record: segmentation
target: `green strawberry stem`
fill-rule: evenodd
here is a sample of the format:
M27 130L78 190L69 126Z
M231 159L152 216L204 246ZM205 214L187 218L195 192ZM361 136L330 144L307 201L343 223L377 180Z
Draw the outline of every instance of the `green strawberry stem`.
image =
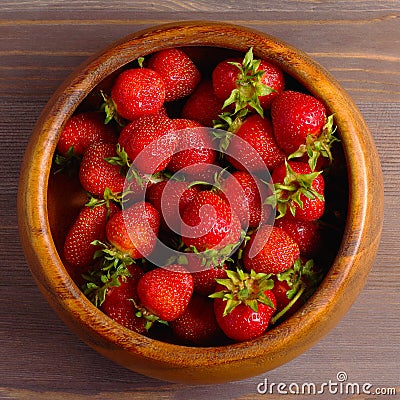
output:
M242 244L241 245L238 250L237 255L237 259L238 261L242 260L244 249L245 248L247 243L251 238L251 236L253 232L252 230L248 230L245 235L244 235Z
M82 286L82 290L86 297L97 307L101 306L105 299L107 291L112 287L120 286L120 279L125 279L131 275L125 264L113 261L111 261L109 257L104 257L100 268L93 270L86 274L81 275L87 282ZM96 241L92 243L97 245L97 244L102 242Z
M215 172L213 176L213 181L212 183L210 182L198 180L199 181L193 181L189 183L188 188L191 188L198 185L211 186L210 190L217 193L222 190L222 185L221 185L224 179L224 175L227 171L229 167L225 167L218 172Z
M276 207L278 212L277 219L283 217L289 209L293 216L295 215L297 205L301 208L303 208L303 202L301 199L301 194L310 199L317 198L322 201L324 200L324 196L317 192L312 186L313 180L323 171L318 171L307 174L299 174L293 171L286 159L285 158L286 174L283 183L276 183L270 186L273 191L273 194L267 197L263 203Z
M217 267L221 267L226 261L231 262L234 260L230 257L239 245L241 241L225 245L222 249L208 249L199 253L198 249L192 245L184 250L185 252L189 252L193 254L198 255L201 259L201 266L207 268L212 266Z
M128 183L129 183L135 180L139 187L144 188L148 184L153 183L151 184L158 183L167 179L169 179L168 177L168 173L167 171L163 171L157 172L153 174L149 174L139 173L132 165L128 171L127 171L126 175L126 179Z
M291 289L287 291L287 296L290 301L281 311L272 318L271 323L274 324L286 314L298 300L302 297L303 301L304 301L310 297L322 280L323 275L320 270L315 270L314 265L314 261L311 259L303 263L300 257L295 262L292 268L288 270L276 275L276 278L280 281L286 281Z
M74 146L72 145L66 152L65 157L60 154L55 154L54 159L54 164L59 167L54 171L54 174L62 173L67 172L69 176L77 176L79 171L79 167L82 159L82 157L74 152Z
M125 125L124 121L123 120L119 115L117 111L116 106L114 102L111 97L107 95L102 91L101 90L101 95L104 101L100 108L100 111L105 112L105 118L104 123L106 124L110 123L113 119L116 121L119 126L124 127Z
M109 164L113 165L117 165L121 167L120 172L121 174L125 174L126 176L126 171L124 170L131 168L131 163L129 159L128 155L125 150L118 142L116 145L116 156L108 157L104 158Z
M107 187L104 191L103 196L102 198L98 198L93 196L89 193L88 192L89 199L87 203L85 205L90 207L93 208L98 206L105 205L108 209L109 211L110 207L110 202L114 202L116 204L120 206L122 206L126 197L128 196L130 192L129 190L122 192L115 193L111 191L112 190Z
M219 120L214 120L212 134L214 138L219 140L219 148L220 152L225 153L227 150L234 133L238 131L248 113L248 109L240 109L237 113L225 112L219 115Z
M270 307L276 308L275 307L270 298L265 293L265 291L272 289L274 284L273 280L270 278L271 274L257 273L252 269L249 274L238 267L236 271L226 270L228 278L224 279L217 278L216 282L226 288L222 290L209 295L210 298L220 298L227 302L223 315L225 316L231 312L235 307L242 303L251 308L254 312L258 312L258 303L262 303Z
M307 135L305 143L301 145L297 150L288 156L288 160L295 158L301 157L307 153L308 159L308 163L312 171L315 170L318 159L321 156L327 158L331 164L333 159L331 150L333 143L340 140L334 136L336 130L336 126L334 127L333 123L334 113L328 117L320 135L318 136L311 134Z
M120 265L126 266L134 264L137 261L129 255L117 249L111 245L107 243L102 242L98 240L94 240L91 244L96 246L100 246L101 248L100 250L96 251L94 255L94 259L98 258L102 258L102 270L118 269Z
M255 110L261 117L264 117L263 109L260 104L259 97L267 95L275 91L275 90L261 82L261 78L264 73L264 70L258 70L261 60L254 60L252 48L250 48L243 59L242 63L230 62L230 63L238 68L239 72L238 78L236 83L238 88L233 89L228 99L226 99L222 107L225 108L232 104L235 104L235 113L237 113L241 110L245 109L249 106Z
M305 286L301 286L299 290L298 290L296 294L290 301L281 311L271 318L271 322L270 320L271 325L273 325L287 313L291 308L298 300L301 297L305 290Z
M129 301L131 301L133 304L136 310L137 310L135 314L137 317L142 318L146 321L144 326L147 332L156 322L166 325L169 325L167 321L161 319L157 316L151 313L145 308L138 304L134 299L130 298Z

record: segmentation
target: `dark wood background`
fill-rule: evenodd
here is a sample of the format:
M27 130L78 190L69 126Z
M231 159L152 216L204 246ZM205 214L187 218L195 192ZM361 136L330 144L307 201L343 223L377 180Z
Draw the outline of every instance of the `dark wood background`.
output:
M291 1L176 1L46 0L14 1L2 0L0 4L0 202L1 212L0 235L0 399L148 399L240 399L277 398L281 396L257 395L257 385L267 378L269 382L295 383L336 381L337 372L345 371L349 382L370 383L376 388L395 387L400 396L400 359L400 226L399 178L400 170L400 1L354 0L324 1L313 0ZM233 383L211 386L188 386L149 379L120 367L99 355L73 335L52 311L33 282L19 242L16 212L16 199L20 166L25 148L38 115L51 95L70 72L89 56L126 34L161 23L195 19L226 21L258 29L281 38L307 52L332 73L348 91L362 112L372 132L380 155L385 182L385 218L381 245L367 284L348 314L326 337L310 350L286 365L257 377ZM396 398L392 396L366 396L365 398ZM303 397L282 395L286 399Z

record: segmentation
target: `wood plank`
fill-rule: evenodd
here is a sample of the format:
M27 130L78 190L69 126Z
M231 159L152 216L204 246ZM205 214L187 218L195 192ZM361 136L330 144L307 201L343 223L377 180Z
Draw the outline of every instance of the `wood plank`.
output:
M396 41L392 40L398 29L398 21L396 10L386 8L374 12L374 17L360 19L359 11L344 12L342 19L323 19L316 21L312 11L306 12L308 19L296 14L296 18L276 21L267 11L264 20L262 11L257 11L255 16L259 19L236 20L234 10L222 15L222 20L252 27L281 38L307 52L335 75L355 99L366 100L373 96L384 102L389 97L397 101L400 97L400 60ZM54 18L53 12L38 19L35 13L24 13L23 21L11 15L5 20L0 21L0 35L9 39L0 43L0 54L2 58L0 69L0 86L10 95L28 96L28 88L50 95L65 77L86 58L118 38L135 31L160 23L174 21L171 17L143 22L143 11L131 18L112 19L106 11L97 12L91 19L66 19ZM379 32L380 38L379 42L375 41L374 32ZM44 43L41 38L45 35L50 39ZM203 15L204 19L214 19L209 15ZM97 34L101 26L102 36ZM318 36L318 46L314 41ZM342 50L345 41L346 51ZM21 79L26 85L20 85Z
M351 1L345 0L329 0L322 2L317 2L313 0L276 0L266 3L255 3L250 0L243 0L240 4L234 0L227 0L223 4L215 1L209 2L205 0L180 2L170 0L149 2L143 1L127 2L124 0L116 0L111 3L101 0L71 0L67 3L62 0L38 0L34 1L14 0L6 0L2 2L2 12L10 11L27 10L25 11L38 10L41 12L48 10L56 10L62 14L64 11L81 10L87 9L91 11L102 10L113 11L118 10L123 12L127 10L135 10L139 9L144 12L152 13L162 11L192 12L205 11L224 11L228 12L235 11L267 11L281 13L294 12L298 13L305 12L310 12L321 13L334 11L339 12L354 11L368 13L373 13L385 10L399 10L399 3L395 0L383 1L377 2L373 0L355 0Z
M370 382L376 387L395 387L399 395L398 365L400 344L399 299L400 266L399 261L400 241L398 188L400 139L400 78L399 27L400 3L396 0L283 1L263 2L229 0L224 2L202 0L183 2L171 0L147 2L141 1L69 0L2 0L0 8L0 36L6 40L0 41L0 149L1 208L0 239L0 398L24 400L139 399L248 399L269 398L300 399L306 397L297 395L257 395L257 385L266 378L271 382L298 383L311 382L320 383L335 379L338 371L346 371L350 382ZM30 274L19 242L15 203L20 166L25 148L38 115L52 94L69 73L89 56L126 34L161 23L192 19L219 20L244 25L280 37L307 52L330 71L348 91L360 109L374 137L381 160L385 184L385 217L381 244L366 286L345 318L317 345L290 363L265 374L238 382L208 386L190 386L168 383L145 377L127 370L102 357L74 335L55 314L40 293ZM326 399L339 397L324 395Z

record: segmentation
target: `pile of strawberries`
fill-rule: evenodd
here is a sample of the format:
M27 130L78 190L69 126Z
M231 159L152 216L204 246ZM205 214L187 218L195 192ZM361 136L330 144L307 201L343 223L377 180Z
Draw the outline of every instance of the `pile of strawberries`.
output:
M255 60L251 48L244 56L221 59L206 71L201 70L184 49L172 48L154 53L133 62L114 76L108 91L103 90L101 109L76 112L63 128L55 157L55 169L74 171L88 199L66 234L62 257L69 272L88 298L108 316L127 328L151 337L184 345L211 346L256 338L297 310L313 293L329 267L322 262L321 253L325 252L326 178L332 163L332 145L336 140L333 119L320 100L302 90L288 87L288 77L276 66L266 60Z

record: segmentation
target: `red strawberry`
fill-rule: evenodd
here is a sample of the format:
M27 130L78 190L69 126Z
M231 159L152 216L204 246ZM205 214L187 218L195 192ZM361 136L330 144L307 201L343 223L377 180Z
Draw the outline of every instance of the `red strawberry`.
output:
M211 80L206 79L201 81L196 89L187 99L182 109L181 118L198 121L202 126L213 127L213 121L218 119L219 115L222 111L223 102L215 96Z
M222 172L223 168L218 162L218 156L217 159L213 164L204 163L202 164L195 164L188 166L183 170L183 174L179 174L178 176L183 176L183 179L189 182L197 182L208 185L213 185L215 182L215 178Z
M327 117L325 107L322 102L310 95L299 92L287 90L281 93L272 103L271 110L272 123L274 127L274 133L278 144L288 155L296 151L302 145L306 143L306 139L308 135L319 136L326 122Z
M194 294L193 295L184 313L179 317L169 323L175 337L182 341L183 343L192 344L199 346L209 346L217 344L222 340L223 334L216 320L213 309L213 301L205 297Z
M144 202L138 202L128 208L115 213L109 220L106 226L106 233L108 242L112 244L118 251L134 259L145 257L151 253L155 246L160 223L160 217L156 209L150 203Z
M230 58L220 61L212 71L212 80L214 92L217 97L223 102L230 97L233 90L237 89L237 84L238 76L240 72L238 66L233 64L241 64L242 60L241 58L236 57L234 58Z
M105 124L103 115L97 112L88 111L73 115L67 122L62 131L57 146L57 152L63 156L66 156L72 145L74 154L81 155L85 152L89 145L96 142L101 142L116 143L117 139L117 135L111 126Z
M188 55L183 50L176 48L172 48L159 51L150 56L147 66L160 74L165 84L165 101L168 102L177 100L189 95L193 92L201 79L201 75L199 71Z
M104 300L100 307L103 312L118 323L134 331L142 334L146 333L145 322L143 318L136 316L136 309L131 299L138 301L137 290L137 285L139 280L144 274L143 270L138 266L134 265L129 265L127 268L129 272L129 276L122 276L118 277L118 286L110 286L106 292Z
M223 197L227 198L232 208L238 216L241 222L242 227L256 228L262 221L265 222L271 213L270 206L263 204L269 192L265 184L264 184L256 177L245 171L234 171L221 184L223 193ZM238 191L235 183L237 182L240 186Z
M278 217L284 216L289 209L291 213L296 219L307 220L317 220L324 214L325 206L324 194L325 182L321 172L313 172L308 164L309 163L290 161L281 164L275 168L272 174L272 178L275 188L274 200L277 204L277 209L279 213Z
M129 170L124 195L124 200L126 206L144 200L145 198L146 191L154 184L162 181L164 178L161 174L157 173L153 175L142 174L132 168Z
M293 267L282 273L280 273L273 277L274 281L274 286L272 290L276 296L277 304L277 312L273 318L273 323L284 318L288 317L301 307L304 303L312 294L321 281L323 275L314 265L313 260L304 261L299 257L294 264Z
M191 201L199 191L198 187L194 187L188 188L188 182L169 180L165 180L149 186L146 193L146 199L156 208L160 215L163 228L169 228L176 232L180 232L181 216L184 209Z
M274 286L272 290L275 296L277 304L276 309L277 313L278 313L286 308L291 301L290 296L290 291L292 288L286 280L279 281L276 277L274 280ZM285 314L285 319L291 315L301 307L302 303L299 298L288 310Z
M275 311L276 305L275 297L271 289L273 285L273 281L264 274L248 273L238 270L237 272L231 271L227 271L229 279L222 279L218 281L217 291L209 297L214 298L214 310L218 325L221 327L226 336L236 341L244 341L253 339L259 336L265 332Z
M63 256L67 264L74 269L78 267L85 267L93 264L94 253L100 248L91 244L94 240L104 240L106 236L105 230L108 216L111 216L118 211L118 207L111 202L108 209L105 204L94 207L83 206L78 216L69 230L66 236L63 249Z
M316 221L301 220L294 217L290 214L287 214L281 218L280 218L275 221L275 226L279 227L287 232L299 246L300 254L306 257L313 258L317 253L321 246L321 241L322 239L320 229Z
M227 265L223 264L222 266L215 267L213 264L204 269L199 270L191 273L194 281L194 291L201 295L208 296L214 292L217 284L216 279L226 277L226 273Z
M121 147L125 149L127 142L128 142L132 132L135 128L135 122L136 120L139 128L141 124L147 120L148 119L142 117L138 117L124 126L124 127L121 131L118 138L118 143L119 143ZM156 113L151 115L153 116L157 116L157 115L162 117L161 122L163 119L163 117L166 118L168 117L165 107L161 107L161 109ZM149 120L152 121L152 119Z
M250 239L244 248L243 257L243 264L245 269L249 271L253 269L254 271L269 274L275 274L280 273L292 267L292 266L300 254L299 248L297 244L283 229L274 226L264 225L252 234Z
M182 219L182 239L185 245L189 247L195 247L198 251L203 252L207 250L219 250L237 244L240 239L241 231L241 227L239 219L229 206L225 200L215 193L211 191L200 191L186 207L183 212Z
M163 321L173 321L182 315L187 308L193 292L193 279L190 273L180 265L174 264L167 267L159 267L147 272L140 279L138 283L137 290L140 302L140 307L145 309L144 314L149 313L156 316Z
M263 118L256 113L246 118L231 138L226 150L226 158L237 170L248 170L252 172L259 171L263 171L267 168L271 171L284 160L285 155L279 148L276 143L273 133L273 129L271 123L268 118ZM244 141L248 145L244 147Z
M313 171L319 171L325 168L331 164L333 160L332 147L334 142L338 141L334 134L336 130L334 123L334 116L333 114L327 117L326 122L322 129L322 132L318 135L307 135L305 141L296 151L289 155L288 159L298 161L307 162L312 170Z
M236 58L229 59L221 61L215 68L212 73L212 79L214 91L217 97L224 101L225 107L233 103L235 106L235 112L245 108L254 109L263 117L263 109L268 109L272 101L284 88L284 76L282 72L279 68L265 60L254 60L251 48L246 54L243 60Z
M117 155L115 144L101 142L90 145L83 156L79 171L79 179L83 188L88 192L95 196L103 196L106 189L107 188L113 192L114 194L122 192L125 184L125 176L121 174L119 166L110 164L106 159Z
M192 166L196 166L196 171L200 172L208 167L208 164L213 164L216 159L216 151L214 147L211 135L208 128L202 127L200 123L192 120L182 119L174 119L178 137L178 144L175 152L167 167L170 171L175 172Z
M163 80L158 73L148 68L135 68L133 69L128 69L120 73L113 84L111 92L111 97L112 103L108 102L109 111L108 118L112 117L115 112L121 117L129 120L133 120L138 117L145 115L149 115L157 113L163 105L165 100L165 85Z
M121 133L124 142L123 145L128 156L133 163L140 172L149 174L153 174L162 170L167 166L175 150L177 142L177 138L175 134L175 124L170 118L160 114L139 117L126 126Z

